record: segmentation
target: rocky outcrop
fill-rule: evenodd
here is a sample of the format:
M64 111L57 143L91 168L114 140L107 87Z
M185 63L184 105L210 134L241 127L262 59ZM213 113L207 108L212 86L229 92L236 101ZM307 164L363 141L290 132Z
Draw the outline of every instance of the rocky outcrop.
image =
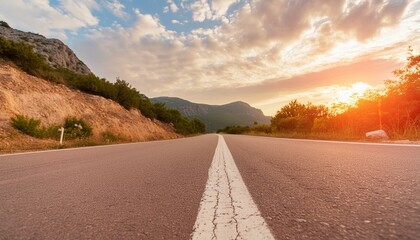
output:
M43 56L48 64L53 67L57 68L59 67L66 68L75 72L83 74L90 74L91 72L89 68L80 60L70 48L58 39L49 39L41 35L29 32L25 32L11 28L0 26L0 35L4 37L9 40L16 41L22 41L29 44L33 45L35 51Z

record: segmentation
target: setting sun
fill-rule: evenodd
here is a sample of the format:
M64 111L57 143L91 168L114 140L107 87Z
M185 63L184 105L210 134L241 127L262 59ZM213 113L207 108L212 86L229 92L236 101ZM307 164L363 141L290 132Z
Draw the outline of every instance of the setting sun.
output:
M365 83L361 82L356 82L358 83L354 83L351 87L342 88L337 90L337 101L343 103L349 104L353 104L357 101L358 97L359 99L367 90L372 88L371 86Z

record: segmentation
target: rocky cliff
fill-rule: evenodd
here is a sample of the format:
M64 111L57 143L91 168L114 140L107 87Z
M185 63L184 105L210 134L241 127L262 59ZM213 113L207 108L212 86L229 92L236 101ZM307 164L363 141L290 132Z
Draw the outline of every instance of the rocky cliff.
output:
M58 39L49 39L41 35L29 32L25 32L4 26L0 26L0 35L10 40L15 41L22 41L29 44L33 45L35 51L43 56L48 64L53 67L57 68L59 67L66 68L75 72L83 74L90 74L91 72L89 68L80 60L70 48Z

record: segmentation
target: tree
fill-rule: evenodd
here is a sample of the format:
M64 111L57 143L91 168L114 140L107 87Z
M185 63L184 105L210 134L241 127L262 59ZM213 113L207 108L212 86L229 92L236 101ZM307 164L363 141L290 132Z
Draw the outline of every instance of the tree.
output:
M280 131L295 131L306 132L311 130L315 119L323 117L327 117L329 115L329 111L327 107L323 105L314 105L310 102L305 105L300 103L296 100L293 100L286 105L282 107L272 119L271 122L276 129Z
M7 22L0 20L0 26L8 28L11 28Z
M206 130L205 125L202 121L196 118L193 118L190 122L190 123L192 126L193 133L205 133Z
M286 105L281 108L279 112L278 110L277 113L275 117L279 118L294 117L299 117L305 114L305 105L298 102L296 98L295 100L294 100L290 102Z
M81 118L79 119L75 117L69 117L65 119L64 127L66 136L69 139L80 138L78 139L86 138L90 137L92 134L92 130L91 126L82 119Z
M134 88L132 88L128 82L124 80L117 78L116 83L115 81L114 85L116 89L116 101L120 104L126 109L137 108L139 107L141 101L140 97L140 93Z
M385 82L386 90L385 96L381 100L382 109L385 113L384 118L384 123L388 129L402 135L406 135L407 132L418 131L420 123L420 55L413 55L413 50L410 46L408 53L407 62L405 66L394 71L395 80L388 80Z
M397 79L395 80L388 80L385 82L386 88L386 95L390 97L391 96L400 96L404 95L407 100L420 100L420 55L413 55L413 51L411 46L408 51L409 56L407 58L408 63L402 68L398 69L393 72Z

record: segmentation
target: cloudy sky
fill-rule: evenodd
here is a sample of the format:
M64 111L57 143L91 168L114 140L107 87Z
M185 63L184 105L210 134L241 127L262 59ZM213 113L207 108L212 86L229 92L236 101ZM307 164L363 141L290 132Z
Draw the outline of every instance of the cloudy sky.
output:
M150 97L165 96L176 96L195 102L218 104L241 100L262 109L266 115L274 114L281 106L294 99L304 102L325 103L348 100L348 96L358 91L377 86L392 76L392 70L400 66L406 58L408 46L412 46L417 54L420 50L420 0L115 0L0 0L0 18L15 28L57 38L68 44L96 75L112 81L119 77L128 81L141 92Z

